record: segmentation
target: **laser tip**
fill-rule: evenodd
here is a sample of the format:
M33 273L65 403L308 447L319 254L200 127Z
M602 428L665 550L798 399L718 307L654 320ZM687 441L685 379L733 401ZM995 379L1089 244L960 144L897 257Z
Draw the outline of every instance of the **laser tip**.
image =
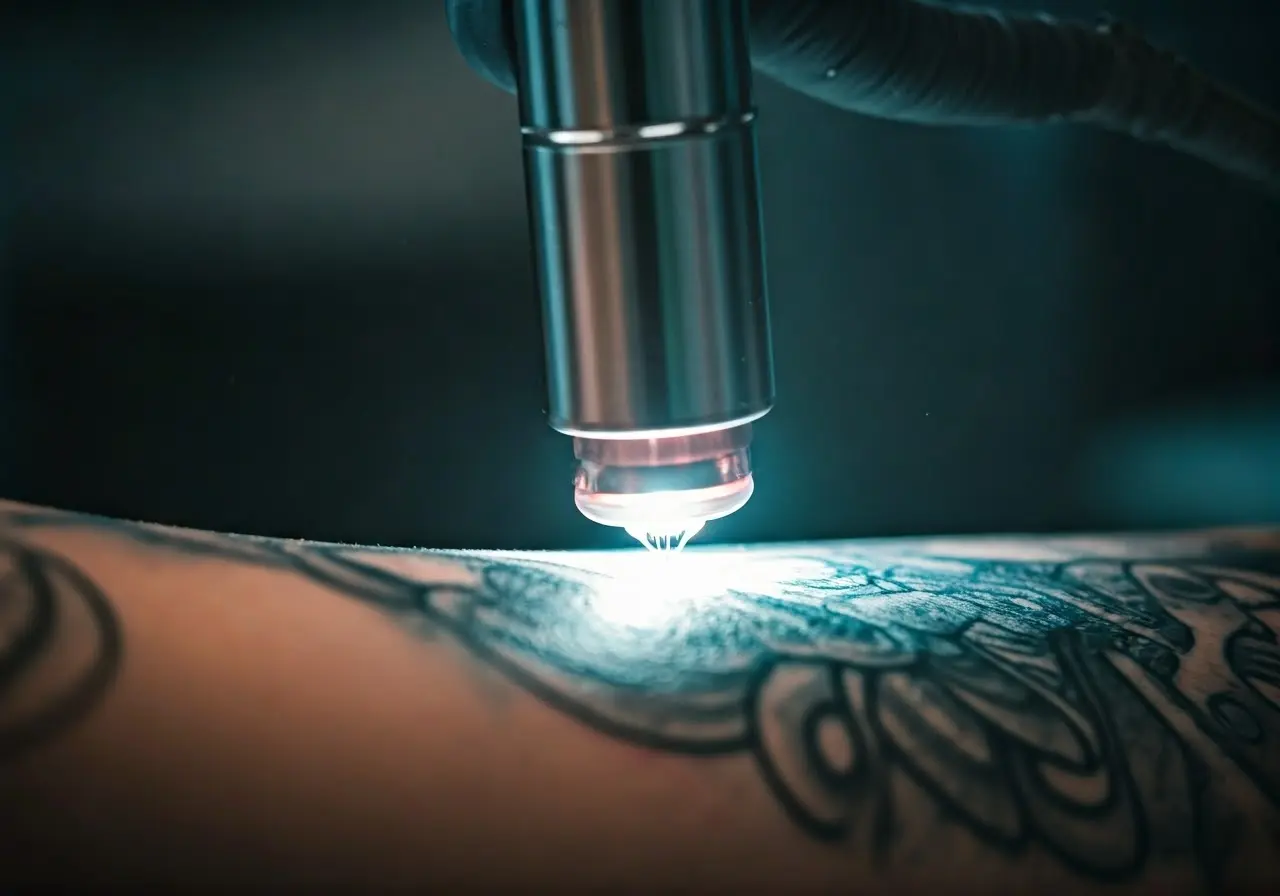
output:
M681 551L692 537L696 535L705 525L705 520L688 520L677 523L651 523L643 525L628 525L625 530L650 551L662 553L673 553Z

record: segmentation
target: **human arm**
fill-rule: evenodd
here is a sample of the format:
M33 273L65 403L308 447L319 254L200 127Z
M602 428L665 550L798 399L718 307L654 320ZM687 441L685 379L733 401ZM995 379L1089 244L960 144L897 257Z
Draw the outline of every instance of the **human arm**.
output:
M1280 782L1280 652L1280 537L1266 533L1209 533L1147 538L860 542L701 552L666 560L642 554L431 553L296 543L150 527L9 505L0 524L0 828L7 830L15 877L35 882L128 881L194 886L313 884L556 888L838 890L1068 888L1115 880L1159 892L1218 884L1273 885Z

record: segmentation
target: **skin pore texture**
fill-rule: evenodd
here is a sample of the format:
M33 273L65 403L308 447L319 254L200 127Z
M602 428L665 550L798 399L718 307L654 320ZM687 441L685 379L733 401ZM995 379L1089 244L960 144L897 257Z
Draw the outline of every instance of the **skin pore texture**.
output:
M644 552L534 554L389 550L210 534L0 503L0 883L160 884L187 889L324 885L380 890L429 886L628 891L1017 891L1033 886L1118 892L1268 891L1280 877L1280 531L1220 531L1152 536L895 540L693 550L667 558Z

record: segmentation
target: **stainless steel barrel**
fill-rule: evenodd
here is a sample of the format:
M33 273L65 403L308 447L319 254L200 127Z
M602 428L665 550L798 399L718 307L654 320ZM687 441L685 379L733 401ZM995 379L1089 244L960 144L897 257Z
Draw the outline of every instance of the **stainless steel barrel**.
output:
M586 438L654 438L716 430L759 418L773 402L773 373L766 293L746 9L744 0L516 0L517 72L531 228L544 320L551 425L562 432Z

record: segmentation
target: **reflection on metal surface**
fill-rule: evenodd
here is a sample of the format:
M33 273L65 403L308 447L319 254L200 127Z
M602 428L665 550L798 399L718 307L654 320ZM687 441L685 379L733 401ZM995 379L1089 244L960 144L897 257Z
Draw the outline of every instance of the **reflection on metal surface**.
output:
M752 434L750 424L717 431L670 438L623 440L574 439L575 451L579 461L575 481L575 504L586 517L604 525L623 527L649 548L677 551L710 520L722 518L745 506L755 489L749 449Z
M682 0L668 3L530 2L517 4L519 93L532 233L546 328L550 422L557 430L590 433L724 425L765 411L772 402L773 382L765 283L745 5L735 0Z

